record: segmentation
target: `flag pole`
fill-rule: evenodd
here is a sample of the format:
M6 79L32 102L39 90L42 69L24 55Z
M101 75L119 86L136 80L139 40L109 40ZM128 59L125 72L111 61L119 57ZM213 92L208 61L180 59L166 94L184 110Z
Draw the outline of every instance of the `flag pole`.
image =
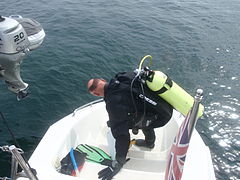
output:
M189 135L188 137L190 141L191 136L196 124L198 119L197 115L198 115L199 106L202 100L203 96L203 90L201 89L197 89L196 94L194 97L194 100L193 107L192 107L189 119Z
M175 179L176 180L181 180L182 175L184 167L185 159L187 155L187 151L189 146L191 136L195 127L198 117L199 106L202 99L203 90L201 89L197 89L196 94L194 97L194 100L193 105L191 109L186 116L185 119L179 129L177 133L173 143L170 151L167 165L165 175L165 180Z

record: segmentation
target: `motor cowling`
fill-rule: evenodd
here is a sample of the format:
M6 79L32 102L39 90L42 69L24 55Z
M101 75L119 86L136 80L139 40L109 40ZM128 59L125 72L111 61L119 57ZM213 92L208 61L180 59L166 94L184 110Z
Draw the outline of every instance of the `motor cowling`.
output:
M167 76L167 75L160 71L151 71L148 75L146 82L147 86L154 92L169 103L170 104L178 111L184 115L186 116L189 111L190 111L192 107L195 99L182 88ZM202 104L200 104L198 113L198 117L200 117L203 115L204 107Z
M24 49L25 49L29 46L30 42L28 40L27 35L24 29L20 23L15 20L11 18L4 17L0 17L0 53L9 54L14 54L19 52Z
M20 99L26 97L28 93L27 90L28 84L22 81L20 74L20 65L23 59L29 50L33 50L39 47L43 41L44 37L45 37L45 33L42 27L39 23L34 20L27 18L23 18L20 16L14 16L6 17L0 16L0 75L5 81L8 87L8 89L17 94L17 98Z

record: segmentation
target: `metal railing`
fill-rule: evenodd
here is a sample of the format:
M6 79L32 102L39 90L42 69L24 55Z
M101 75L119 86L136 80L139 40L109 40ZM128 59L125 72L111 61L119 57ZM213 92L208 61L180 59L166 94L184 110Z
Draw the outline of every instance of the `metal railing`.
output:
M190 138L195 127L198 119L197 114L198 116L199 107L201 100L202 102L203 94L203 90L201 89L197 89L196 94L194 97L194 101L191 112L189 119L189 130L190 130L188 134L189 138Z
M98 100L93 101L82 106L81 106L73 111L72 117L73 116L75 116L76 112L86 107L91 106L93 105L104 101L102 97L101 99L96 99Z
M22 154L24 153L22 149L18 148L17 148L13 145L9 146L5 145L7 146L0 146L0 150L1 150L4 152L9 152L12 154L11 171L11 178L4 177L0 177L0 180L15 180L19 177L23 177L27 178L31 180L38 180L37 176L36 175L36 171L31 168L27 161L23 158ZM19 172L18 171L18 165L20 165L23 171Z

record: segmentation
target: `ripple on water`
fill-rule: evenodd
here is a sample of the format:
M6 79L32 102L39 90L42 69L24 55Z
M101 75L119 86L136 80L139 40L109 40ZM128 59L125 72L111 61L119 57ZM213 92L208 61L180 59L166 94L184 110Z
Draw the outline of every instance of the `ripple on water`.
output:
M240 117L239 108L240 104L238 99L234 98L230 95L222 95L222 97L228 99L224 103L216 101L212 101L208 107L206 107L205 111L206 115L210 121L209 122L209 130L210 136L214 142L211 146L211 148L216 150L217 154L212 154L213 157L214 167L220 179L222 175L226 173L229 174L229 179L236 180L240 173L240 127L238 126ZM211 83L217 85L217 81L216 83ZM220 85L220 87L225 87L223 86Z

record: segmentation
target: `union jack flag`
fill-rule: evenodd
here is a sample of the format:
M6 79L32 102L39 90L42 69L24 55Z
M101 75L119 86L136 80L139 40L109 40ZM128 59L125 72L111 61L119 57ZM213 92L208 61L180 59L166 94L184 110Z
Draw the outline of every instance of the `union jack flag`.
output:
M175 138L170 151L168 162L165 175L165 180L180 180L182 176L183 169L187 151L188 150L190 137L189 136L190 129L189 128L189 122L191 111L187 114L187 115L185 119L180 127L177 135Z

